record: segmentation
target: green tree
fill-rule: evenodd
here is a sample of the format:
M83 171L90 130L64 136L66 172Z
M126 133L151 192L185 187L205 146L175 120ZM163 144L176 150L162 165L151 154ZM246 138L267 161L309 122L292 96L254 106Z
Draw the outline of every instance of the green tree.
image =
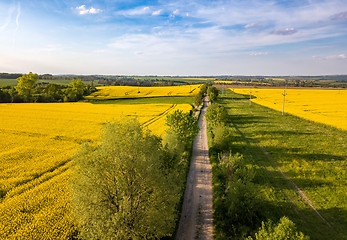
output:
M83 99L83 97L85 90L86 89L84 84L81 79L76 79L74 80L73 80L69 83L68 88L64 89L64 95L65 93L64 101L77 101Z
M163 149L160 138L151 134L143 129L137 120L123 122L107 123L104 130L101 144L95 148L86 145L81 153L74 159L74 171L71 186L73 211L80 236L85 239L157 239L172 234L177 216L176 208L180 197L179 193L180 189L175 183L174 176L163 170Z
M76 94L79 99L81 99L83 96L84 91L85 87L85 86L81 79L75 79L77 80L72 80L69 84L69 88L71 88Z
M199 128L197 124L197 119L189 114L190 113L186 113L181 110L175 110L172 114L168 114L166 118L166 125L170 127L168 128L167 132L167 135L172 138L177 138L178 142L182 144L184 150L189 150L194 139L199 130Z
M223 151L229 151L231 147L232 138L232 134L231 133L230 128L223 123L220 124L216 125L213 130L213 146L218 149L216 150Z
M272 239L281 240L310 240L309 236L305 236L302 232L297 231L295 224L295 223L285 216L280 219L279 224L275 225L270 219L267 223L262 222L262 226L256 234L254 240L274 240ZM247 238L249 240L253 240L252 236Z
M207 110L205 117L211 127L213 128L221 124L223 124L227 123L228 119L228 115L227 111L223 105L215 104L211 104Z
M254 167L250 164L246 164L245 160L241 154L230 155L229 157L225 156L219 157L218 163L214 165L214 170L213 174L214 179L218 180L218 186L213 189L216 196L214 201L215 215L214 214L217 223L216 227L221 230L221 236L217 237L220 239L241 239L249 235L255 227L259 226L261 214L261 204L256 186L252 181L255 175Z
M62 100L63 96L62 91L62 86L57 84L48 84L46 88L46 93L47 97L51 98L53 102L54 101L57 101Z
M218 98L219 92L217 88L213 86L209 86L207 90L207 93L209 97L209 100L212 102L216 101Z
M0 103L6 103L11 102L11 96L8 92L8 89L4 89L0 88Z
M203 103L203 95L200 91L195 97L194 101L194 105L198 107L199 106Z
M260 202L257 190L252 182L243 182L238 180L230 183L228 187L225 201L226 209L226 219L229 236L233 236L234 239L247 236L260 222Z
M31 72L27 73L29 74L23 74L21 77L17 78L17 84L16 89L19 95L23 98L25 102L30 102L33 100L32 95L34 93L35 93L38 80L38 75Z

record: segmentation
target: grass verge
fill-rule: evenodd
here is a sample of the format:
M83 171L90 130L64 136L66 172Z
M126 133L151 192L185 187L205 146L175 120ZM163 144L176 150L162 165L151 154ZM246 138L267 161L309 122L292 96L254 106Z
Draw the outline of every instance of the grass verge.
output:
M279 112L250 102L247 96L238 95L227 90L219 101L228 109L230 124L233 133L232 152L241 154L256 167L256 173L255 182L261 199L263 220L270 219L277 222L284 215L288 216L297 226L300 231L314 239L347 239L347 191L347 177L346 173L347 165L347 145L345 141L347 132L325 125L302 119L288 114L283 116ZM322 218L316 212L298 192L292 183L298 186Z

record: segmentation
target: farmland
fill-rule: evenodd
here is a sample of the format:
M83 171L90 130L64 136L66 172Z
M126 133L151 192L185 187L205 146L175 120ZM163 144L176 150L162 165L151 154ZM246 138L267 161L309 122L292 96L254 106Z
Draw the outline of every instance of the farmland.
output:
M347 90L332 90L310 89L287 89L285 97L285 112L313 121L330 125L339 128L347 130ZM282 111L283 97L284 89L247 88L235 88L234 91L241 94L248 95L252 95L252 102L280 111Z
M289 217L297 226L300 231L314 239L346 239L347 233L345 227L347 223L347 179L346 175L347 159L346 131L310 120L305 119L289 114L282 116L280 112L255 103L249 104L249 88L241 95L227 90L218 102L224 105L228 110L230 127L233 137L231 148L232 153L241 153L247 162L255 167L256 175L254 181L258 194L258 204L262 210L261 214L262 220L271 219L275 222L284 215ZM339 104L324 96L319 102L323 105L330 101L331 107L338 110ZM258 89L252 89L252 95L259 97Z
M107 121L112 121L135 116L144 126L149 128L156 134L164 137L165 127L165 115L177 109L188 111L192 108L190 104L133 104L129 105L78 103L51 103L45 104L29 103L27 104L0 104L0 144L2 148L0 155L0 213L2 217L0 223L0 239L35 239L39 238L48 239L69 239L75 230L70 214L70 193L68 187L68 182L71 171L71 160L73 156L79 149L82 143L98 144L102 126Z
M98 87L97 91L86 97L86 99L91 100L104 100L115 99L128 98L161 97L172 97L193 96L197 94L199 90L199 85L181 85L183 86L155 87L145 87L123 86L116 86Z

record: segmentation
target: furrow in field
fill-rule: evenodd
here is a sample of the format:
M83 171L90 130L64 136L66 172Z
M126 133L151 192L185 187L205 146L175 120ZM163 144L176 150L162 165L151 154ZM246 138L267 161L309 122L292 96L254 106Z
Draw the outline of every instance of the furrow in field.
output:
M6 194L5 199L8 198L14 197L32 189L45 182L48 181L54 177L68 170L71 165L71 159L68 159L67 161L60 163L56 166L53 167L44 172L36 175L34 179L28 181L12 189Z
M146 127L152 124L164 116L165 116L178 105L176 104L174 104L167 109L153 118L147 121L142 124L145 128Z

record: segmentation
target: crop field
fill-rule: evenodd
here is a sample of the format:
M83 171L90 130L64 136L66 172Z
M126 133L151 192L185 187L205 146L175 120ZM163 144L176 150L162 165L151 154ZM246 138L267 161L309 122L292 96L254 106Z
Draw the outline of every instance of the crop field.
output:
M42 104L0 104L0 144L1 148L0 159L0 239L68 239L75 232L70 213L70 195L68 187L70 172L71 159L83 143L97 144L99 140L103 123L127 117L137 117L140 122L158 135L163 136L165 131L165 115L177 109L188 111L192 108L189 104L136 104L129 105L78 103L50 103Z
M113 86L97 87L97 91L86 97L86 99L91 100L106 100L110 99L131 98L158 97L195 96L199 91L199 87L202 85L184 85L180 86L156 87L145 87L123 86Z
M217 78L201 78L195 77L197 78L183 78L184 80L195 81L213 81Z
M326 124L342 129L347 130L347 90L332 90L310 89L286 89L284 111L286 112L309 120ZM235 87L234 92L246 95L252 95L252 102L280 111L282 111L284 89L269 89L247 88L236 89Z
M278 111L253 103L249 105L249 89L242 91L242 95L227 90L219 102L229 109L230 126L233 133L232 153L239 152L250 162L256 166L256 181L264 217L276 221L281 217L285 215L295 223L300 231L314 239L347 239L347 171L347 131L289 114L282 116ZM336 106L335 108L332 97L340 95L338 91L321 91L316 92L308 91L313 96L318 93L322 94L319 102L324 106L329 102L332 109L329 113L332 117L334 109L338 112L343 108L334 97ZM271 96L271 91L266 94L260 89L252 89L252 94L259 97L255 100ZM305 96L307 91L301 90L288 90L288 96L300 93ZM309 108L310 103L318 109L318 103L307 102L302 104ZM280 94L284 92L279 90L272 90ZM280 95L278 101L284 96ZM275 104L281 106L281 102Z
M16 86L17 84L17 80L15 79L0 79L0 87L3 86Z

